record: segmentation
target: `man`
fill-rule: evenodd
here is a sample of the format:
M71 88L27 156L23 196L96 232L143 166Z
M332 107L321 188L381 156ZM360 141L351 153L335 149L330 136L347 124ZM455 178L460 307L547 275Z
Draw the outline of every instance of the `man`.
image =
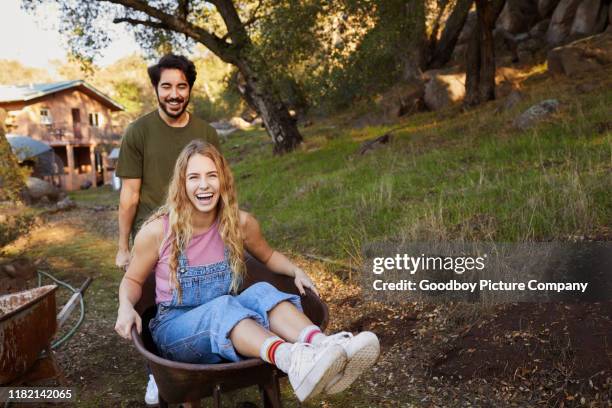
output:
M219 141L215 130L205 122L191 114L186 110L190 100L191 91L197 75L194 63L182 56L169 54L164 56L154 65L148 68L148 73L158 99L158 109L139 118L128 127L122 141L116 174L122 179L118 216L119 226L119 238L116 265L121 268L126 269L130 261L130 238L134 237L142 224L155 209L163 204L176 159L181 151L191 140L200 139L213 144L219 149ZM151 375L144 402L148 404L156 404L158 399L156 385Z

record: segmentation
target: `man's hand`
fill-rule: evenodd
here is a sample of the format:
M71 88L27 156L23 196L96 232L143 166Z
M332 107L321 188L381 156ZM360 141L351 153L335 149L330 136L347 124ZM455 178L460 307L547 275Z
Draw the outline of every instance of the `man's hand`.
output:
M115 262L116 266L125 270L126 270L129 265L130 261L130 257L131 255L129 250L120 248L117 252Z

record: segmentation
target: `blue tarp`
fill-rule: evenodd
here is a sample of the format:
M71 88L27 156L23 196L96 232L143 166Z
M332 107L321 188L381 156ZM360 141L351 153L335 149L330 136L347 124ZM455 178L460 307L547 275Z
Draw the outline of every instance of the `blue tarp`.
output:
M33 176L38 177L42 176L64 174L64 164L60 157L55 154L52 147L45 143L26 136L11 134L7 134L7 140L10 145L13 152L17 157L19 163L26 161L31 161L35 163L33 169Z
M13 152L17 157L19 162L23 162L24 160L36 158L38 156L44 153L53 150L51 146L45 143L26 136L11 134L6 135L8 142L11 146Z

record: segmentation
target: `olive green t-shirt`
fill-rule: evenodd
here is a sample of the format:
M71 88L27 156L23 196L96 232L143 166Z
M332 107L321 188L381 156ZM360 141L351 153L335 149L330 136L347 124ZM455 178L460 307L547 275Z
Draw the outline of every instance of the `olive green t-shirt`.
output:
M195 139L199 139L211 143L219 149L219 141L215 129L204 121L190 114L188 124L184 127L170 127L160 116L156 110L141 117L129 125L122 140L116 173L119 178L140 178L142 182L140 192L140 199L132 228L133 233L137 232L143 221L155 210L165 202L168 187L178 155L189 142Z

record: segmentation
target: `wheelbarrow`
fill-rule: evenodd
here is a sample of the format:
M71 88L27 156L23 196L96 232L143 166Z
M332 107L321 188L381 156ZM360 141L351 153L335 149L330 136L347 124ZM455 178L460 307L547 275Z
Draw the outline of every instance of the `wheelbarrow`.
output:
M160 408L168 407L168 403L179 403L190 402L197 407L202 398L213 396L213 407L221 408L221 393L256 385L259 387L264 407L278 408L282 406L280 395L279 378L286 375L273 366L258 358L252 358L241 361L213 364L192 364L172 361L160 357L147 326L156 313L155 294L155 279L152 273L143 286L141 298L135 307L142 320L142 333L139 335L134 325L131 334L136 349L146 360L152 372L158 387ZM283 292L299 294L292 278L274 273L257 260L249 256L246 260L247 275L241 287L241 291L260 281L267 281ZM300 298L305 315L324 330L328 323L328 308L314 292L307 289L307 295Z
M0 385L9 386L15 386L48 378L56 378L62 383L66 382L51 351L54 346L51 342L56 332L66 321L92 280L88 278L79 290L73 290L73 295L56 316L56 302L55 293L57 289L57 285L47 285L0 297Z

